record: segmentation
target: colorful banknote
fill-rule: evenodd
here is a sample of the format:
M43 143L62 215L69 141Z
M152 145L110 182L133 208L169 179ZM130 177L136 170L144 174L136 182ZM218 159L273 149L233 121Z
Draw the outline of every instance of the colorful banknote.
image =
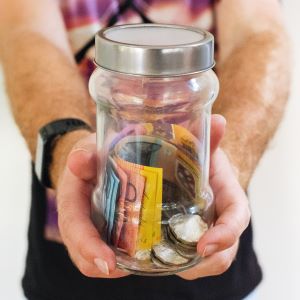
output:
M145 178L140 174L140 170L131 164L115 156L114 159L117 163L127 175L127 185L125 201L124 209L125 211L123 224L117 246L121 249L127 252L130 256L134 256L137 246L138 232L140 220L140 214L145 184Z
M110 161L109 160L106 166L106 180L104 189L105 199L105 208L104 213L105 219L107 223L107 230L106 234L108 243L109 242L111 242L112 231L114 224L115 212L116 206L116 202L118 197L119 191L120 181L117 175L116 175L112 165Z
M128 177L127 175L117 163L110 157L109 158L110 162L116 174L120 180L120 190L119 197L117 200L116 204L116 208L113 232L112 237L112 241L113 245L118 245L118 243L120 236L124 220L125 212L125 202L127 187Z
M163 168L155 168L151 167L143 166L143 168L139 173L144 176L146 180L143 200L141 214L139 230L138 245L138 250L142 250L151 249L152 245L160 241L161 239L161 226L162 204L162 192L163 172Z

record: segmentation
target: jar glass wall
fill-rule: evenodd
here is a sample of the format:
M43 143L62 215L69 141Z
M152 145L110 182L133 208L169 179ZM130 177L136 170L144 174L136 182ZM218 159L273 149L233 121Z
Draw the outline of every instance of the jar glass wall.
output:
M191 76L179 76L171 78L153 78L138 76L130 76L107 71L99 68L95 71L90 80L90 91L97 104L97 145L99 160L98 184L93 199L93 218L102 236L115 250L120 266L131 271L167 273L181 270L197 262L195 243L213 222L213 198L208 185L210 121L211 106L218 92L218 80L212 70ZM163 258L164 251L171 251L165 241L179 249L178 264L173 265ZM186 214L192 217L185 219ZM159 253L154 253L157 247Z
M124 49L123 39L121 45L115 57L120 64L110 61L112 71L102 67L97 68L90 78L89 87L91 96L97 103L97 132L98 178L92 201L92 218L102 237L115 252L118 266L136 274L149 275L168 275L184 270L198 263L200 259L196 250L197 242L213 223L214 217L214 202L209 183L210 129L211 108L218 92L218 79L210 67L201 69L201 61L196 61L199 70L184 74L177 74L177 69L172 70L172 63L166 71L172 53L180 56L190 46L192 50L193 45L185 46L177 53L178 47L171 51L166 45L161 46L162 52L146 52L142 55L145 45L140 48L135 56L130 57L137 44L128 44L129 50ZM163 72L169 75L155 75L160 65L147 67L147 61L160 56ZM98 55L98 61L107 63L106 42L104 38L99 47L103 50ZM143 70L139 67L135 72L144 74L131 74L118 70L119 66L127 66L134 73L137 63L144 65ZM128 59L134 60L134 64L121 63L126 50ZM205 43L195 45L200 56L204 54L198 51ZM164 30L165 25L150 25L153 27L160 26L160 30ZM189 51L189 56L188 63L193 56L193 52ZM115 51L115 40L110 51ZM200 40L206 35L201 31ZM134 25L135 30L140 26ZM155 51L161 48L156 46Z

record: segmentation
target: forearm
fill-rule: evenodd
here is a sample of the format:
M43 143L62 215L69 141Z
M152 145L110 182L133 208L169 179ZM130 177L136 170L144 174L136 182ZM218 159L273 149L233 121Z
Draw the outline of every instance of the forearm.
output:
M81 119L91 125L91 118L86 105L88 97L88 93L85 85L72 58L71 53L67 47L65 40L63 43L55 38L51 39L46 29L44 32L36 30L34 26L29 26L26 21L18 23L13 29L8 29L1 32L1 37L2 41L0 49L0 56L4 72L7 91L10 101L13 114L23 136L24 136L33 159L35 158L36 140L39 129L44 125L54 120L73 117ZM54 180L56 181L63 161L69 149L64 149L61 154L60 162L54 161ZM62 32L63 28L57 28L61 31L52 34L63 37ZM67 144L63 147L67 148ZM59 157L55 154L55 158Z
M289 71L290 65L289 58L290 56L288 39L282 27L251 34L222 61L218 66L218 74L220 81L220 93L217 101L214 107L214 112L224 115L227 120L227 125L225 137L222 146L238 172L240 182L245 189L248 185L249 181L270 139L273 135L283 115L284 107L288 97L289 85Z

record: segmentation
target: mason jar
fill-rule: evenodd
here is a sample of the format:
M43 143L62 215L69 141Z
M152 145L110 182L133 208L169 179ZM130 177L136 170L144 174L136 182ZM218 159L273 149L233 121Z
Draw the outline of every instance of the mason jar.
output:
M210 33L196 28L173 25L157 24L134 24L117 26L103 29L96 36L96 50L95 61L97 68L92 75L89 82L90 93L97 106L97 132L98 178L92 201L92 218L102 237L114 251L116 255L118 267L136 274L147 275L167 275L182 271L197 264L201 259L196 250L197 242L214 221L214 200L209 184L210 130L211 107L218 93L218 80L212 69L214 65L214 38Z

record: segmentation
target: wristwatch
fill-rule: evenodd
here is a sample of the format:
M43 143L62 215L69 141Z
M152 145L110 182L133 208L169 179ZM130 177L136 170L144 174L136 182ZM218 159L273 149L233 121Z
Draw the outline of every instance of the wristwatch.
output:
M42 127L39 131L37 139L37 144L35 164L35 171L37 176L39 180L44 186L52 188L49 172L49 168L52 160L52 151L55 144L58 139L65 134L69 132L82 129L92 130L84 121L77 119L69 118L67 119L60 119L49 123Z

